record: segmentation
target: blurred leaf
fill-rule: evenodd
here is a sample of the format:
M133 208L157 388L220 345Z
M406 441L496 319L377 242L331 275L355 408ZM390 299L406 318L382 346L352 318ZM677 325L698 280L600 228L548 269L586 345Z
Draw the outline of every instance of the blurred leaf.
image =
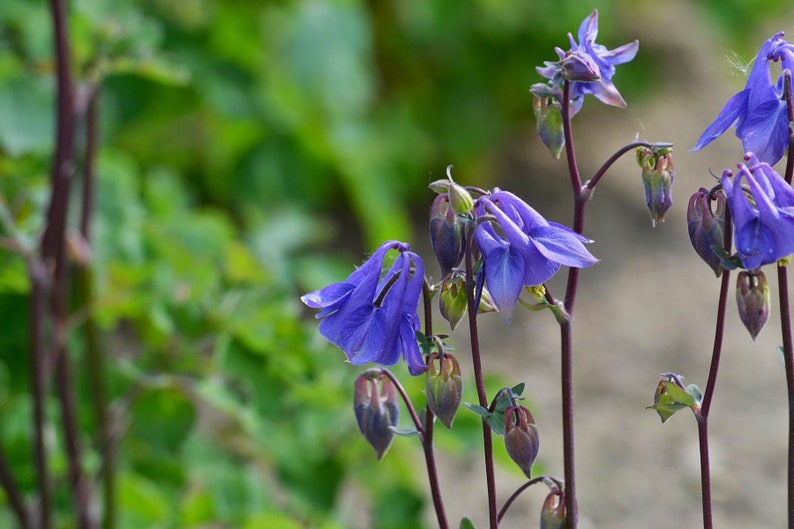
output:
M473 523L470 519L464 517L461 521L460 525L460 529L476 529Z

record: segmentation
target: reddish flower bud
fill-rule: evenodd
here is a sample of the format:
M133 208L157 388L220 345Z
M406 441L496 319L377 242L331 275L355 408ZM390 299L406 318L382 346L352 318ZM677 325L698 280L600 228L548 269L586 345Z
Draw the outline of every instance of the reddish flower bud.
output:
M565 525L566 517L565 492L555 489L549 493L545 499L541 510L540 523L540 529L562 529ZM576 512L576 504L574 504L574 518L578 518L578 512Z
M431 208L430 217L430 235L432 247L443 276L449 275L455 267L459 265L464 255L464 224L451 206L448 194L439 194L435 199Z
M375 450L379 460L383 457L393 439L394 433L391 427L396 426L399 414L397 391L393 382L377 368L366 371L355 380L354 408L359 428L367 441Z
M428 408L449 430L461 402L463 385L459 364L456 358L448 353L442 356L437 353L432 353L429 358L426 374L426 395Z
M714 271L717 277L721 275L722 267L722 260L713 248L723 248L724 218L726 203L726 199L723 193L710 194L705 188L701 188L690 197L687 209L688 230L690 239L693 247L697 253Z
M527 477L531 478L531 468L538 453L539 447L538 431L531 413L525 406L509 406L504 413L505 420L504 427L504 437L506 450L511 459L518 465Z
M766 323L769 315L770 307L770 290L764 273L760 269L752 271L740 271L737 276L736 298L740 318L754 340Z

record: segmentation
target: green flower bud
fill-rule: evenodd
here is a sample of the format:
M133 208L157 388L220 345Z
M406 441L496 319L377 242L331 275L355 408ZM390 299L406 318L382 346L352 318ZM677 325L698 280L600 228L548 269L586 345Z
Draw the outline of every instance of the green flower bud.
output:
M566 515L565 496L565 492L555 489L549 493L545 499L541 510L540 523L540 529L561 529L565 527ZM577 518L578 514L576 511L576 504L574 504L574 517Z
M651 149L640 147L637 151L637 161L642 170L642 177L645 190L646 203L651 215L653 227L660 221L664 221L664 216L666 212L672 205L671 191L675 175L672 155L669 149Z
M533 105L537 128L537 132L545 146L547 147L550 153L555 160L559 159L563 148L565 144L561 110L561 106L558 100L548 97L543 97L535 95L533 101Z
M760 269L752 271L740 271L737 276L736 296L739 315L754 341L766 323L769 315L770 307L770 290L764 273Z
M525 406L509 406L504 413L505 420L504 427L504 439L507 452L510 457L521 469L527 477L531 479L531 468L538 453L539 447L538 431L531 413Z
M378 460L380 460L386 452L394 436L392 427L396 426L399 414L397 391L393 382L378 369L370 369L358 377L355 382L354 409L360 431L368 442L376 451Z
M446 353L442 356L437 353L432 353L429 358L426 374L426 394L428 409L450 430L453 420L460 405L462 396L463 384L459 364L455 357Z
M449 322L452 329L454 329L466 313L468 304L465 288L465 280L457 274L456 276L442 283L439 298L439 307L441 316Z

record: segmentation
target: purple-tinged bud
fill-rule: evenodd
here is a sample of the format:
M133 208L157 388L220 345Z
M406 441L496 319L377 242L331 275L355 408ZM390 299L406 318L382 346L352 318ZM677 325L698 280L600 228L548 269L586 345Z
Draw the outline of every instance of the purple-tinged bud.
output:
M378 460L380 460L386 452L394 436L392 427L396 426L399 414L397 391L393 382L377 368L366 371L356 379L355 385L354 408L359 428L367 441L376 451Z
M646 203L650 212L653 226L660 221L664 221L664 216L666 212L672 205L671 191L675 175L673 160L670 149L652 150L641 146L637 151L637 160L642 170L642 177L645 189Z
M428 368L426 374L426 394L428 409L450 430L453 420L460 405L462 396L463 384L459 364L455 357L446 353L442 356L437 353L432 353L428 360Z
M766 323L769 315L770 307L770 290L764 273L759 269L752 271L740 271L737 276L736 298L740 318L754 340Z
M723 193L710 194L705 188L701 188L690 197L687 209L688 231L692 245L698 255L714 270L715 274L719 277L722 271L722 262L720 257L713 248L723 248L724 218L726 203L726 199ZM715 204L712 209L712 200Z
M565 144L562 118L561 111L561 105L557 99L535 95L533 101L533 105L538 135L555 160L559 159L563 148Z
M565 491L554 490L549 493L545 499L541 510L540 523L540 529L562 529L565 525L566 518ZM574 518L578 518L577 506L575 502L574 507Z
M533 416L525 406L509 406L504 413L505 420L504 427L504 439L507 452L510 457L521 469L527 477L531 479L531 468L538 453L539 447L539 440L537 428Z
M432 247L443 276L449 275L455 267L459 265L463 258L465 249L464 243L465 227L464 222L458 216L450 205L448 194L440 194L435 199L432 205L430 215L430 235Z
M560 67L563 78L571 82L591 82L598 81L601 77L601 73L599 67L589 54L581 51L569 51L560 62Z

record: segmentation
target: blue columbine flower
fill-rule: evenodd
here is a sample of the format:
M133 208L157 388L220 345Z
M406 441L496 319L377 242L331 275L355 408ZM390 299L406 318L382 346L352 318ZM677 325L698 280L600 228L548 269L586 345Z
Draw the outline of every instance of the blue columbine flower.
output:
M388 241L379 247L373 255L344 281L304 295L300 299L311 308L321 309L316 318L326 318L319 324L320 333L328 340L342 349L351 363L355 365L363 365L371 362L387 366L394 365L402 354L412 375L421 374L426 368L414 333L420 328L417 310L424 280L424 270L421 258L410 250L410 245L396 241ZM384 260L389 250L397 250L399 254L387 272L383 273Z
M738 164L739 171L735 176L729 171L724 172L721 180L722 186L726 194L728 207L734 224L735 244L738 256L744 269L753 270L794 253L794 190L767 162L761 162L753 153L748 153L744 156L748 164Z
M715 120L702 134L692 151L698 151L716 139L735 123L737 137L741 139L745 152L752 152L762 161L773 165L781 159L788 145L789 126L782 86L782 76L773 84L770 72L769 62L780 60L784 62L792 61L794 57L791 47L783 38L781 31L765 42L758 53L744 89L735 95L728 101Z
M479 218L488 213L495 218L495 223L483 222L476 229L474 235L483 257L485 278L488 289L505 322L509 321L512 310L520 294L522 287L540 285L553 276L562 265L581 268L590 266L598 260L587 251L583 243L592 241L562 225L548 221L522 200L511 193L495 188L490 196L480 197L476 210Z
M586 54L596 64L598 77L594 80L585 82L571 79L571 102L573 106L573 115L580 110L585 94L591 94L606 104L625 108L626 103L614 85L612 79L615 73L615 66L631 61L635 56L640 45L637 40L609 51L605 46L595 42L598 32L598 11L594 10L581 24L578 31L578 44L570 33L568 35L571 46L570 50L566 52L558 48L554 48L560 59L560 63L546 63L546 67L538 67L537 71L544 77L551 80L552 86L559 87L565 79L566 70L563 66L568 58L580 55L579 59L574 63L579 64L582 60L581 54Z

